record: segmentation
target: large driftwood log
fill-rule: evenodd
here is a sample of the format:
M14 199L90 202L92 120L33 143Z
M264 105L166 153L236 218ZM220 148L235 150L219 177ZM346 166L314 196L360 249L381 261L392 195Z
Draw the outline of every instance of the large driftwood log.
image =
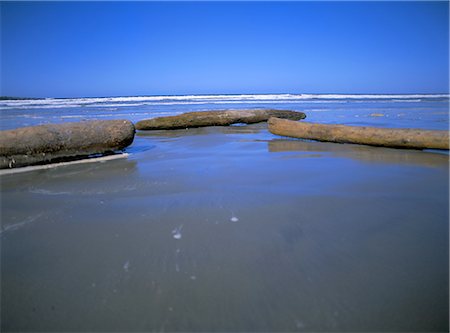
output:
M135 131L134 125L129 120L108 120L104 121L90 121L73 123L53 124L27 127L10 130L0 131L0 168L9 168L48 163L56 161L70 160L79 157L88 156L94 154L103 154L108 153L125 148L133 142Z
M277 135L306 139L343 143L350 143L399 148L424 149L449 149L449 132L444 130L401 129L393 128L383 128L318 124L303 122L298 122L275 118L271 118L268 123L270 132Z
M249 124L267 121L271 117L275 117L294 120L304 119L306 116L304 113L300 112L285 110L259 109L254 110L229 110L213 111L191 112L173 116L153 118L153 119L142 120L136 123L136 129L141 130L155 130L178 129L212 126L226 126L237 123L245 123Z

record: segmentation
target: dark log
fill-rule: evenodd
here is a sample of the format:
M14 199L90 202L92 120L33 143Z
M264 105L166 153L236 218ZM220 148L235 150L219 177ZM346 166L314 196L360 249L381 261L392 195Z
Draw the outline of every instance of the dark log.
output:
M156 130L179 129L192 128L210 126L226 126L237 123L244 123L248 124L268 121L267 120L271 117L275 117L296 120L304 119L307 116L301 112L286 110L258 109L254 110L230 110L191 112L174 116L162 117L144 120L142 120L136 123L136 129L141 130Z
M84 157L95 154L107 154L125 148L133 142L135 131L134 125L129 120L107 120L103 121L91 121L71 123L54 124L26 127L10 130L0 131L0 168L9 168L63 161Z
M423 149L449 149L449 132L444 130L403 129L393 128L360 127L356 126L318 124L305 122L299 122L275 118L271 118L268 123L270 132L277 135L306 139L342 143L349 143L398 148Z

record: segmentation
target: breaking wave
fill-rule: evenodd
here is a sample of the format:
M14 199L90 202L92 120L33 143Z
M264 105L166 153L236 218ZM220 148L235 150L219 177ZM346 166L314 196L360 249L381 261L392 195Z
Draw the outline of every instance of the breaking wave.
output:
M78 98L53 98L37 99L15 100L6 100L0 101L0 110L16 109L53 108L90 107L134 107L144 105L157 105L210 104L261 103L321 103L342 103L356 101L379 101L402 102L406 103L411 102L419 102L425 99L436 99L449 98L449 94L242 94L238 95L189 95L167 96L150 96L116 97Z

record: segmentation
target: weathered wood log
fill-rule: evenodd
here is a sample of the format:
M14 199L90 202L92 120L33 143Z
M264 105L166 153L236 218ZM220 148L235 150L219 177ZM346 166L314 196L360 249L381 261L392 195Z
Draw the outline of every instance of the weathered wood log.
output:
M10 130L0 131L0 168L10 168L31 165L51 163L57 161L59 162L95 154L104 154L125 148L133 142L135 131L134 125L129 120L106 120L102 121L91 121L71 123L54 124L26 127Z
M226 126L237 123L244 123L248 124L268 121L267 120L271 117L275 117L294 120L304 119L307 116L301 112L286 110L258 109L252 110L230 110L191 112L174 116L162 117L138 121L135 125L137 130L155 130L178 129L212 126Z
M398 148L425 149L449 149L449 132L444 130L403 129L393 128L384 128L318 124L303 122L297 122L283 119L271 118L268 122L269 131L274 134L284 136L321 141L325 141L341 143L349 143Z

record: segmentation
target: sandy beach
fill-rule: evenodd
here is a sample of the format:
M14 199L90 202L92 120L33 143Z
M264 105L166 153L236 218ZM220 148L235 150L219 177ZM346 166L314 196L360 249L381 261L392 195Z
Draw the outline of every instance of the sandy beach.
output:
M2 272L2 331L330 331L444 331L448 329L448 182L448 155L430 152L315 142L283 138L268 133L266 123L252 125L167 131L138 132L127 158L1 176L2 196L1 266Z

